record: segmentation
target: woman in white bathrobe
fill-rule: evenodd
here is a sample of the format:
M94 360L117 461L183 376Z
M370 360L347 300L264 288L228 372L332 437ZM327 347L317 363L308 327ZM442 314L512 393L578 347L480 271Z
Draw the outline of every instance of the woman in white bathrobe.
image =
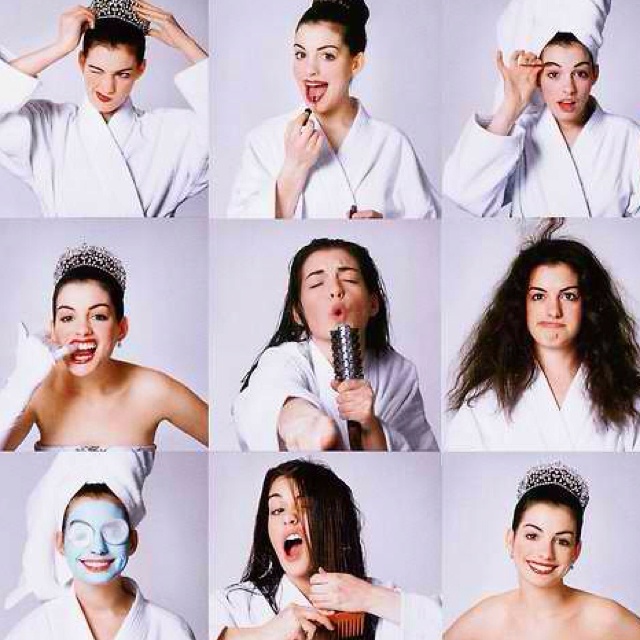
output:
M336 627L335 613L352 612L361 626L358 636L366 640L437 640L441 633L440 605L430 598L403 592L393 587L367 578L360 532L360 517L350 487L325 465L304 460L291 460L270 469L265 476L257 511L251 554L241 581L215 594L212 615L212 640L228 640L250 638L297 640Z
M502 52L498 52L497 65L504 82L504 97L492 117L473 116L466 126L459 141L446 164L443 179L443 193L468 213L483 216L497 215L505 204L509 215L519 217L609 217L634 216L640 214L640 127L629 119L604 111L590 93L600 74L594 55L597 49L591 50L572 33L557 33L544 47L539 54L516 50L505 63Z
M241 392L233 406L234 420L241 445L249 450L305 450L350 449L356 447L349 434L347 421L355 421L361 425L361 448L365 450L437 450L437 444L426 419L415 366L390 346L386 296L377 267L364 247L344 239L315 239L297 252L291 263L288 289L279 327L244 379ZM364 365L364 379L335 381L330 332L340 323L359 329Z
M360 218L437 217L439 208L435 194L407 138L392 126L371 118L359 101L350 95L350 82L362 70L367 37L365 27L370 12L363 0L314 0L297 25L293 50L295 80L307 108L269 120L249 133L240 170L237 176L227 213L228 217L289 218Z
M445 429L445 447L451 451L536 451L630 451L640 449L640 355L636 335L636 323L627 311L611 277L589 248L575 240L551 237L549 232L520 251L464 346L454 385L449 394L449 410L458 412Z
M0 164L24 181L34 191L44 215L50 217L142 217L173 216L180 203L207 187L208 159L208 72L207 55L169 13L146 2L114 2L102 0L89 8L78 6L68 10L60 18L58 36L54 43L19 58L0 48ZM146 113L134 107L129 97L136 82L145 71L145 34L147 30L149 35L180 51L191 64L175 78L191 109L161 109ZM82 40L79 63L88 96L82 106L30 99L39 84L37 76L57 61L75 51Z
M589 488L581 476L573 469L559 462L531 467L520 484L511 526L506 534L506 545L518 575L518 588L484 599L454 622L444 635L444 640L494 640L498 638L517 638L521 640L576 637L582 640L633 640L640 637L640 618L615 601L566 585L565 579L578 560L582 549L581 536L585 510L589 500Z
M25 438L33 426L37 425L41 437L35 448L41 450L82 447L91 449L118 446L133 446L153 449L156 430L162 420L167 420L204 445L208 444L208 412L206 403L184 385L164 373L112 358L114 349L127 335L129 325L124 306L126 273L119 259L103 247L83 245L66 251L60 258L55 271L50 334L47 340L29 334L20 324L16 366L6 385L0 392L0 449L15 449Z

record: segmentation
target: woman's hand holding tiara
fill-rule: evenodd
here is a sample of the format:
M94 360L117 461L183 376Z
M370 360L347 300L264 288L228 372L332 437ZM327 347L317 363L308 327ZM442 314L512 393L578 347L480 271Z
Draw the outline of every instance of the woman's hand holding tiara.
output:
M56 44L60 51L61 55L66 55L74 51L78 46L83 35L86 30L95 26L95 16L92 10L86 7L78 5L65 11L59 18L58 31L58 36Z
M500 135L508 135L516 121L531 101L538 86L538 80L543 64L536 54L522 50L517 50L510 57L508 65L505 64L502 51L498 51L496 57L496 63L504 83L504 99L488 128L490 132Z
M172 14L143 0L135 0L134 9L140 18L148 20L152 25L147 34L161 41L171 47L179 50L194 64L207 58L207 54L181 26Z

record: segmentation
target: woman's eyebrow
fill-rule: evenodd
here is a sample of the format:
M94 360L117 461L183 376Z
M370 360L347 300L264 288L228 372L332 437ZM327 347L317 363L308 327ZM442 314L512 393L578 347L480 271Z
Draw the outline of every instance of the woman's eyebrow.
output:
M320 269L313 271L308 274L305 276L305 280L313 276L323 275L325 272L325 270L323 269Z
M568 530L564 530L555 533L555 536L565 535L569 535L574 536L576 535L574 531Z
M268 496L268 500L278 497L278 498L282 498L282 495L278 493L273 493Z
M326 49L333 48L331 49L339 50L339 47L335 45L327 44L329 45L324 45L322 46L317 49L319 51Z
M543 529L540 527L531 523L527 523L523 526L533 528L538 531L543 532Z

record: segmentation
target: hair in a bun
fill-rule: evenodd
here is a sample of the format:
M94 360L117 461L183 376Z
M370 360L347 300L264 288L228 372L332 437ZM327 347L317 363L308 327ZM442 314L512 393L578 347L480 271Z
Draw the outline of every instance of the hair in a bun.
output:
M303 24L326 22L337 24L342 27L344 40L353 56L366 50L367 39L365 27L370 15L369 10L364 0L313 0L311 7L304 13L298 24L296 31Z

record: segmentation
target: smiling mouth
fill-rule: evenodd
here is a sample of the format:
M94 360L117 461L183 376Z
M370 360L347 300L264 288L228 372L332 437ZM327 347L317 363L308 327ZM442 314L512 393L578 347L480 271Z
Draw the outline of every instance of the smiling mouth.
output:
M303 538L298 534L291 534L284 540L284 550L286 558L292 560L298 558L302 550Z
M324 82L310 82L306 81L305 84L306 100L308 104L317 104L322 98L325 94L328 88L328 83Z
M533 561L527 561L527 564L531 570L535 573L539 575L548 575L554 572L556 568L556 565L552 565L541 563L537 563Z
M101 573L107 571L115 560L111 559L102 559L100 560L80 560L81 564L91 573Z
M83 364L92 360L97 349L97 343L94 341L86 341L82 342L76 342L72 343L75 349L69 356L70 361L76 364Z

